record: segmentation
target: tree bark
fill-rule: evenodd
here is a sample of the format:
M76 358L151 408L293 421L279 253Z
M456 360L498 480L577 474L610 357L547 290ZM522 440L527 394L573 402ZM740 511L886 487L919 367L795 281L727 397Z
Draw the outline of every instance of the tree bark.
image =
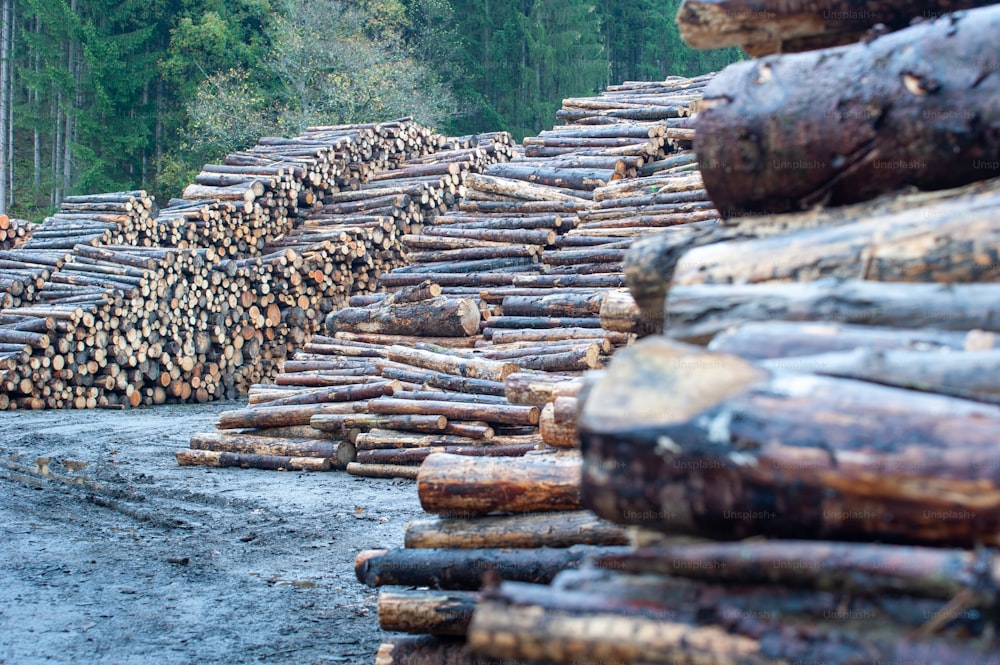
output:
M721 538L740 538L752 535L791 538L859 540L961 546L999 543L1000 454L991 443L1000 424L1000 406L834 378L768 372L739 358L682 347L663 338L650 338L619 354L604 375L588 391L579 425L584 461L582 494L585 505L607 520L642 525L670 533L690 533Z
M714 49L729 46L751 47L755 56L773 53L789 53L799 50L824 48L857 41L878 22L891 30L906 28L913 19L928 19L950 12L991 4L982 0L961 0L957 2L938 0L923 0L916 2L897 0L866 1L861 3L848 0L816 0L809 2L785 3L774 0L685 0L678 12L677 21L681 36L688 45L697 49Z
M910 184L925 189L947 188L1000 175L1000 108L993 102L1000 93L1000 79L982 54L992 52L995 32L1000 28L1000 8L990 7L954 14L864 43L833 50L739 63L726 69L708 85L696 123L696 150L705 187L724 219L748 213L802 210L821 204L837 205L865 200Z
M672 288L667 298L664 330L671 338L705 344L721 331L746 322L773 320L851 323L912 329L930 327L946 330L966 331L974 329L1000 332L1000 310L995 306L1000 293L1000 284L974 284L950 285L903 283L890 284L858 280L825 279L806 283L771 283L747 285L701 285Z
M529 582L544 584L549 582L562 570L579 568L584 562L600 554L622 554L630 549L625 547L601 547L578 545L566 548L491 549L422 549L366 550L358 554L355 563L356 577L362 583L375 588L386 585L409 586L427 586L435 589L476 590L481 588L484 576L492 571L502 580Z
M624 528L601 519L588 511L571 511L506 516L480 517L471 519L431 517L414 519L406 526L405 548L434 548L453 549L563 547L575 545L627 545L627 537Z
M574 456L548 456L534 455L512 459L473 459L454 455L436 454L425 460L418 478L418 494L423 508L426 512L455 517L485 515L496 512L521 513L579 509L580 459Z
M340 332L359 333L371 333L387 335L423 335L447 337L462 337L474 335L479 331L480 311L472 299L441 298L422 302L381 306L377 305L371 308L344 308L330 313L326 321L326 330L332 335Z

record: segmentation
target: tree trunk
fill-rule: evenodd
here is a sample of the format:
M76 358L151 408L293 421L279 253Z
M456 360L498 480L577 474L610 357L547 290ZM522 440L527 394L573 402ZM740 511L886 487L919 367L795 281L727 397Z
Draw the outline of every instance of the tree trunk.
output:
M923 189L943 189L1000 175L1000 108L994 103L1000 92L1000 79L982 55L993 51L995 34L1000 28L1000 6L963 12L841 49L733 64L706 87L701 113L697 117L696 151L706 190L724 218L757 212L781 212L806 209L818 204L838 205L863 200L912 184Z
M584 461L582 494L585 505L609 521L643 525L670 533L690 533L721 538L740 538L756 535L790 538L859 540L961 546L997 543L1000 520L1000 452L991 444L1000 425L1000 408L976 402L835 378L768 372L741 359L680 346L663 338L650 338L621 353L588 392L579 425Z

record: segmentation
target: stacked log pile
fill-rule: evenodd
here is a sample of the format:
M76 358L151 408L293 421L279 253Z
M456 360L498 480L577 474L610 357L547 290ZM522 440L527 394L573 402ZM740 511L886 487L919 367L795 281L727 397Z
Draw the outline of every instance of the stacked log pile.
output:
M236 397L266 377L273 377L291 350L299 348L321 327L326 315L354 293L373 290L378 274L403 262L399 238L437 213L451 191L468 174L510 154L509 135L496 134L448 140L406 120L390 123L313 128L297 139L264 139L254 150L229 156L227 165L206 165L197 183L155 216L156 206L141 192L69 198L64 209L41 225L29 248L5 253L3 332L3 406L39 408L117 406ZM369 189L338 193L391 166L380 187L405 189L414 169L447 174L448 183L419 183L424 196L386 195ZM297 208L300 202L315 202L311 213Z
M976 96L996 67L984 67L977 29L995 30L996 8L961 13L854 46L738 64L709 83L695 126L701 177L726 223L675 227L629 248L625 269L638 315L632 330L653 335L616 354L604 372L590 375L578 396L576 428L583 456L580 503L605 520L661 533L661 544L597 558L588 569L560 573L549 586L508 581L490 586L473 599L460 661L649 663L690 662L762 663L989 662L1000 658L994 624L998 470L996 434L1000 429L1000 383L996 380L998 179L974 182L996 174L995 121ZM854 94L871 114L858 125L829 122L833 109L852 113ZM821 165L765 168L762 159L799 163L803 143ZM873 197L909 183L937 191ZM823 83L799 100L791 90L810 77ZM785 118L825 115L815 132ZM775 215L824 203L849 203L848 207ZM920 167L875 164L917 155ZM747 7L749 3L689 3L685 6ZM969 128L986 130L987 139L961 138ZM895 113L906 115L906 130L892 130ZM945 112L960 119L938 133ZM888 5L912 17L913 6Z
M434 451L480 456L520 455L542 443L573 446L570 397L558 405L512 403L505 397L503 380L514 371L542 372L565 378L602 367L615 349L632 340L630 327L638 310L623 297L622 261L626 247L644 234L656 233L665 226L716 218L693 173L693 156L664 141L664 125L611 119L612 124L596 125L653 148L633 157L599 143L586 154L569 154L544 159L520 158L486 165L482 175L463 165L505 147L490 138L490 150L464 143L397 170L379 173L358 190L330 194L310 218L278 246L293 247L362 225L380 231L386 244L402 242L406 264L380 276L377 282L391 292L357 296L327 318L327 337L316 337L292 358L274 383L252 387L248 408L223 417L218 426L231 434L197 435L193 450L177 453L181 462L281 468L338 468L350 459L349 473L414 477L421 461ZM286 438L327 439L335 444L339 457L323 461L296 459L308 455L266 455ZM658 99L669 100L671 88L683 102L699 89L679 79L662 83ZM236 437L267 437L254 452ZM356 263L348 272L356 279L380 270L360 271ZM368 395L371 384L383 383L383 396ZM647 161L666 150L676 151L670 159ZM456 210L444 211L453 195L461 197ZM451 151L457 158L449 163L435 158ZM363 394L331 387L352 386ZM645 168L644 177L625 177Z
M29 238L34 225L28 221L15 218L11 218L6 215L0 215L0 251L4 251L16 248L25 242Z
M107 245L136 245L148 234L153 225L156 212L152 198L143 190L81 196L67 196L62 202L60 211L47 218L33 229L30 239L22 245L25 249L70 251L78 244L94 246Z

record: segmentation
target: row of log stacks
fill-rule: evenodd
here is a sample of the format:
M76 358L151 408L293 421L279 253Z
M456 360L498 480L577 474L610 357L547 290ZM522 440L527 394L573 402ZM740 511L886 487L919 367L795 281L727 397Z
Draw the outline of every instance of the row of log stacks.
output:
M255 452L219 433L212 454L182 451L178 458L185 464L202 463L289 468L343 468L347 446L381 446L367 450L356 448L351 473L414 475L421 460L437 447L473 455L520 455L539 441L537 423L546 404L538 404L527 422L502 422L482 414L478 422L460 417L462 402L491 404L498 413L516 407L505 400L502 382L481 377L461 363L500 363L511 369L571 375L603 366L612 351L630 340L630 333L602 329L602 319L634 318L631 308L601 307L622 292L621 263L625 248L644 233L657 233L663 226L716 217L692 175L693 155L681 153L650 163L647 156L621 156L601 145L585 153L541 159L521 158L465 170L463 159L482 159L505 145L495 140L473 147L465 139L453 148L458 166L427 157L402 169L377 174L358 190L329 194L311 218L278 246L297 246L344 224L380 227L390 243L398 232L407 264L379 277L379 284L392 292L351 297L348 307L329 314L326 334L291 358L275 382L252 387L248 411L223 429L238 429L234 436L272 437ZM380 380L391 384L386 390L394 400L410 400L409 405L365 398L335 409L372 416L368 425L360 415L335 418L336 424L318 428L307 413L297 412L294 431L268 417L282 418L269 402L295 393L316 403L340 401L320 388ZM343 455L323 462L255 457L285 438L328 438ZM422 365L400 355L399 345L438 355L433 365ZM432 430L420 419L397 418L388 428L382 416L423 416L451 431ZM694 93L673 80L659 92L662 99L672 98L664 91L673 85L685 99ZM542 435L559 442L547 410ZM623 177L645 168L644 176L627 188ZM611 120L625 135L637 123ZM410 408L408 414L382 414L380 410ZM640 140L662 134L643 127ZM447 414L434 401L455 402ZM442 212L459 195L458 210ZM366 193L374 197L378 210L367 206ZM568 413L564 404L559 417L565 426ZM440 189L446 187L444 198L426 192ZM387 449L394 436L401 451ZM572 436L562 435L561 445L571 445ZM507 439L528 432L530 439ZM396 223L384 227L385 216ZM494 444L484 450L483 439Z
M358 186L352 173L374 174L374 167L359 165L332 151L330 159L306 159L300 142L289 141L267 152L272 159L313 164L313 170L287 171L260 190L259 172L248 187L256 187L253 199L175 200L155 218L146 213L156 208L142 192L69 199L68 208L86 207L91 215L109 215L110 206L121 207L117 230L104 229L86 241L95 244L127 239L137 244L99 247L78 243L70 250L26 249L4 255L5 264L20 273L38 269L29 286L10 283L3 313L3 407L114 406L234 397L273 374L287 355L320 328L327 313L344 303L353 292L372 290L378 274L402 262L398 236L423 220L423 206L405 202L374 208L375 194L349 204L378 216L376 225L360 220L357 211L336 213L315 206L316 220L290 215L302 191L296 177L309 177L313 191L328 196L339 186ZM376 125L323 129L323 136L353 159L368 155L379 166L405 166L403 156L416 154L414 168L443 168L461 175L509 155L509 136L498 134L448 142L407 121L389 124L393 132ZM201 196L240 184L198 185ZM309 233L313 223L342 226L334 232ZM42 240L66 244L66 238L54 232ZM427 153L441 145L451 149L436 157ZM25 309L27 292L38 302ZM370 141L350 138L367 131ZM167 228L180 234L169 237L161 232ZM334 142L330 134L351 139ZM235 169L261 169L258 164ZM290 168L283 161L275 169Z
M946 13L993 4L985 0L924 0L904 2L897 0L859 3L848 0L816 0L809 2L786 3L775 0L684 0L678 12L677 21L681 36L690 47L701 49L713 49L729 46L740 46L748 53L756 57L778 53L789 53L848 44L870 36L873 28L880 32L905 28L914 23L937 18Z
M865 200L910 184L931 191L1000 176L1000 112L994 102L1000 92L997 57L992 57L995 33L1000 27L1000 7L993 6L946 15L864 43L813 52L778 56L731 65L706 87L697 122L699 140L696 147L702 177L715 205L726 218L755 213L803 210L818 204L837 205ZM919 3L900 3L902 14L917 15Z
M30 221L15 218L11 218L4 214L0 216L0 251L4 251L14 249L28 240L34 225Z
M577 399L555 398L550 413L582 412L575 425L559 433L581 439L583 457L580 494L571 498L610 522L660 531L664 538L753 538L747 542L677 544L600 556L591 570L559 573L551 587L517 581L505 559L478 594L451 591L390 595L381 609L393 628L437 636L399 639L382 645L378 663L562 662L582 663L990 662L1000 656L990 616L995 603L992 553L971 550L995 540L994 492L998 468L989 438L998 430L994 357L995 290L993 270L991 182L956 192L908 196L829 211L717 224L712 217L664 230L661 236L631 248L626 264L635 302L617 291L610 300L621 328L644 334L659 329L681 339L711 344L712 353L657 336L618 354L604 373L592 373ZM437 555L443 569L400 551L359 559L359 579L430 585L472 586L453 580L448 553ZM529 495L493 469L496 491L483 498L470 491L454 501L454 509L503 510ZM452 463L478 486L476 469L431 457L420 473L418 485ZM759 107L782 96L756 95L753 87L771 82L766 64L759 80L744 86ZM425 487L430 509L447 481ZM790 87L790 78L774 69L774 81ZM769 134L757 129L740 135L748 140ZM471 557L462 563L475 570L484 564ZM754 150L739 146L740 157L753 158ZM550 485L553 504L566 498ZM971 228L959 228L964 209ZM870 545L828 540L897 543ZM807 538L809 542L762 539ZM695 179L680 169L674 177ZM810 80L804 69L794 80Z

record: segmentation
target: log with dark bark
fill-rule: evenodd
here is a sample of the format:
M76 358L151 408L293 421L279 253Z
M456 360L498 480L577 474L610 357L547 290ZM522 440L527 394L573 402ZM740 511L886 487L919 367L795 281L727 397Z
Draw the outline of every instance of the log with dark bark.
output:
M579 424L584 463L582 494L585 505L607 520L648 526L670 533L691 533L723 538L763 535L792 538L860 540L959 546L996 543L1000 515L991 500L1000 487L1000 453L990 444L1000 424L1000 407L948 397L835 378L768 372L737 357L701 351L659 338L650 338L619 354L604 375L588 390Z
M848 0L814 0L810 2L785 3L774 0L685 0L678 11L677 21L681 36L689 46L699 49L713 49L740 45L756 56L830 47L857 41L878 23L891 31L908 27L913 19L926 20L946 13L991 4L985 0L921 0L917 2L898 0L884 0L860 2Z
M925 189L947 188L1000 175L1000 110L994 102L1000 90L996 64L982 54L992 53L995 32L1000 28L1000 7L987 7L949 15L864 43L813 53L804 53L734 64L708 84L696 123L696 150L706 190L724 218L760 211L777 212L806 209L818 204L836 205L865 200L910 184Z
M567 548L487 549L424 549L366 550L358 554L354 565L357 579L368 586L377 587L385 585L424 586L438 589L477 590L482 587L484 575L495 575L504 580L540 583L549 583L560 571L579 567L586 561L599 554L620 554L630 550L626 547L602 547L577 545Z
M595 563L599 568L634 573L653 573L701 580L728 585L771 585L827 591L872 597L895 594L950 600L961 594L965 595L967 608L994 606L1000 585L996 557L986 549L978 552L937 548L871 544L779 540L766 542L719 543L642 548L626 554L600 557Z

